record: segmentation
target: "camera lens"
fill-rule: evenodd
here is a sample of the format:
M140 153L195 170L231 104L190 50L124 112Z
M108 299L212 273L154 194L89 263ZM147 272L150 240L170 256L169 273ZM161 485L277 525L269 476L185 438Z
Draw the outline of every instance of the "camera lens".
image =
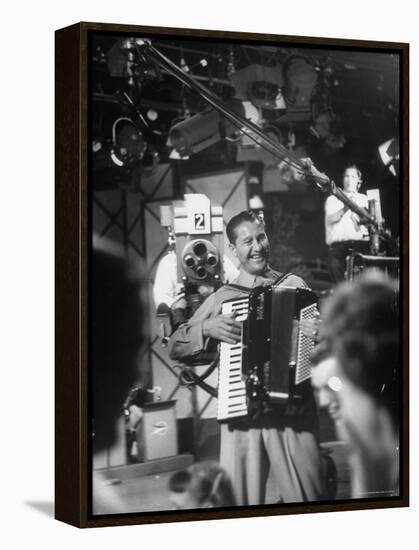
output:
M184 265L189 268L192 268L195 264L195 260L193 256L191 255L186 255L184 259Z
M201 279L205 278L207 274L207 270L203 267L201 266L197 268L196 272L196 276Z
M206 260L207 265L213 267L217 265L218 261L216 256L212 254L208 254L208 256Z
M200 257L204 255L207 251L207 248L205 244L201 242L198 242L193 248L194 253L198 256Z

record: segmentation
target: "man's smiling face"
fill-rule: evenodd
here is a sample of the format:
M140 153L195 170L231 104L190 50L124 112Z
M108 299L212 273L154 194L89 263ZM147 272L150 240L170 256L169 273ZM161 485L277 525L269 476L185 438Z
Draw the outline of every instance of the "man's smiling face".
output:
M269 256L269 241L263 225L258 222L246 222L242 223L235 228L236 239L234 244L230 244L230 247L240 263L240 265L244 270L253 275L262 275L268 266Z

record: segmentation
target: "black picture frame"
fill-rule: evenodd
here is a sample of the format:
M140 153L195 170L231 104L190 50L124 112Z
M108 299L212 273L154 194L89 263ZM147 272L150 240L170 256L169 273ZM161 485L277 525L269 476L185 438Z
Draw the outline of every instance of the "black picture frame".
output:
M57 519L79 527L92 527L277 515L399 507L409 506L409 353L408 349L409 327L409 189L409 44L294 36L283 36L173 28L167 28L82 22L56 31L56 56L55 60L56 84L56 163L55 167L56 189L55 193L56 217L55 235L56 269L55 444L55 514ZM400 496L391 498L291 504L276 506L240 507L226 510L162 511L99 516L91 515L91 470L89 376L89 264L91 225L89 178L90 131L89 42L91 36L100 33L179 39L204 39L218 41L243 41L254 44L289 44L331 49L391 52L400 57L400 100L401 187L400 191L402 215L401 254L401 288L403 363L402 398Z

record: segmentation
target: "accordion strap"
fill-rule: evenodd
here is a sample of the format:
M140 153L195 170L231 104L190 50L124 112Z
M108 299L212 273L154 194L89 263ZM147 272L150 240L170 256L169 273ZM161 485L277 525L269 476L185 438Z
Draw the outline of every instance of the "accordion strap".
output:
M282 274L279 278L275 280L273 284L277 285L282 283L288 278L291 276L293 276L293 273L289 272L289 273Z
M227 283L223 285L224 290L225 288L230 289L237 290L244 293L249 294L252 289L247 287L242 286L237 284L229 283Z
M228 283L224 285L223 284L223 288L238 290L239 291L248 294L250 293L252 289L247 287L232 283ZM272 280L272 285L277 285L282 283L289 277L293 275L293 274L289 272L289 273L282 274L278 277Z

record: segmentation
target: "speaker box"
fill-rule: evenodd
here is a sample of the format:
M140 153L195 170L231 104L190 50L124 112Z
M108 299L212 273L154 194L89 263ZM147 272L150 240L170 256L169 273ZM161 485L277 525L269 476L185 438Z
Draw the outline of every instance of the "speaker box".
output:
M144 415L140 424L138 436L143 444L144 452L144 461L173 456L178 455L178 441L177 426L175 408L175 400L148 403L144 405L143 412Z

